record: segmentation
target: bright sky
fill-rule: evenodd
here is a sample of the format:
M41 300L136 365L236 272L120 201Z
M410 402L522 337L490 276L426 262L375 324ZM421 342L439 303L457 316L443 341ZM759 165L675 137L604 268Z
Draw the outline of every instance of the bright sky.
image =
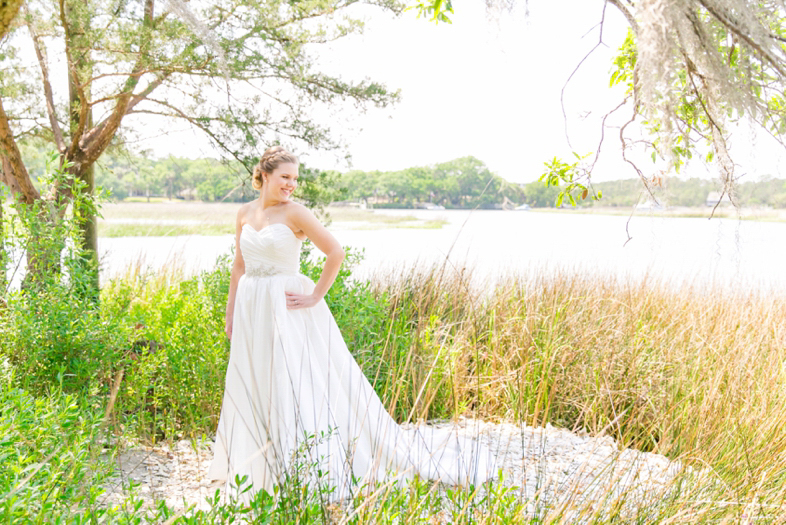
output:
M603 6L602 0L529 0L527 17L524 0L511 12L490 12L480 0L454 0L453 24L435 24L416 18L413 11L396 18L377 10L368 10L366 31L321 48L321 69L353 80L367 77L401 90L401 102L387 109L370 109L363 115L353 113L335 121L331 128L346 141L351 167L340 155L315 152L297 152L308 165L325 169L395 170L473 155L486 163L492 171L513 182L535 181L543 171L543 162L555 156L570 159L560 99L562 87L583 56L596 45ZM565 105L572 150L585 154L596 150L600 134L600 118L622 100L622 90L608 88L611 60L626 34L626 25L621 15L611 6L607 7L603 43L583 65L565 89ZM739 131L732 138L733 151L741 165L737 173L768 174L784 177L777 167L784 155L769 137ZM620 159L617 130L609 130L593 179L598 181L635 177L634 171ZM187 131L140 146L153 148L156 153L195 157L214 154L205 140ZM707 177L712 172L697 163L687 174ZM617 126L629 118L630 110L621 110ZM652 165L642 160L643 168Z

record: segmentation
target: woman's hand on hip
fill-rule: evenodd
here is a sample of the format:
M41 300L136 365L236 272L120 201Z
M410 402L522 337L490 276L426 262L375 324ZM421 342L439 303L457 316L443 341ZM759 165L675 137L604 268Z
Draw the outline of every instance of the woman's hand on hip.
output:
M320 299L311 294L302 294L286 291L286 305L288 309L308 308L313 306L318 303Z
M229 340L230 339L231 341L233 322L233 320L231 316L227 316L225 320L225 332Z

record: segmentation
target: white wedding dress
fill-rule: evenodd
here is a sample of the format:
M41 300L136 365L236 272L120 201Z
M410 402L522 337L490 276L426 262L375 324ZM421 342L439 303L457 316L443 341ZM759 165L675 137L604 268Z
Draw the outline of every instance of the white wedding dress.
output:
M345 499L366 482L412 479L415 475L453 485L479 484L493 477L496 465L488 449L474 439L460 438L452 428L434 429L426 426L404 429L396 424L351 355L324 300L310 308L288 310L284 292L311 293L316 284L298 271L301 242L286 224L276 222L258 231L244 224L239 240L246 271L239 281L235 301L230 355L223 400L209 472L210 479L225 480L228 493L236 495L235 476L246 477L254 488L239 499L247 501L261 488L272 494L274 486L295 475L316 487L327 486L331 501Z

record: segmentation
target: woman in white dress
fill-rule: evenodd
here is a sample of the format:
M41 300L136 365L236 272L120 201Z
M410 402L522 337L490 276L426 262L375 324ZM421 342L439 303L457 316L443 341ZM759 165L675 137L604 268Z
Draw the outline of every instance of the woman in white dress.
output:
M340 245L308 208L290 199L299 179L297 158L279 146L266 150L254 171L253 182L261 197L240 207L236 220L236 251L226 313L226 332L231 342L225 389L209 475L210 479L225 480L228 493L233 493L235 476L246 477L253 489L240 497L247 502L260 488L273 494L273 487L295 474L316 489L326 487L332 501L344 499L365 483L421 477L454 485L483 483L494 474L494 462L487 449L474 440L458 438L450 429L435 430L428 427L401 429L386 411L375 391L350 353L323 298L336 277L345 254ZM298 272L301 242L308 237L327 257L317 284Z

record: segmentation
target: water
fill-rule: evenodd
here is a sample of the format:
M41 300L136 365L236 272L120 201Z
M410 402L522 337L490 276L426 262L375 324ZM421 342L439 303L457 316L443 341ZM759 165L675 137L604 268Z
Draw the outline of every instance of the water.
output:
M631 240L626 233L627 216L612 216L514 211L416 210L379 210L375 213L410 215L426 219L442 218L449 222L440 229L396 228L376 229L358 229L358 223L336 223L329 228L343 246L365 249L365 259L355 272L358 277L365 277L394 268L421 264L444 263L448 272L469 268L474 278L496 277L509 272L524 274L541 271L565 270L612 276L625 279L660 278L676 285L706 283L734 290L786 290L786 278L782 269L786 254L786 224L723 219L671 218L641 215L632 218L628 227ZM228 253L235 241L233 236L195 236L106 238L99 241L105 278L118 273L137 261L154 268L177 264L189 273L212 267L218 255Z

